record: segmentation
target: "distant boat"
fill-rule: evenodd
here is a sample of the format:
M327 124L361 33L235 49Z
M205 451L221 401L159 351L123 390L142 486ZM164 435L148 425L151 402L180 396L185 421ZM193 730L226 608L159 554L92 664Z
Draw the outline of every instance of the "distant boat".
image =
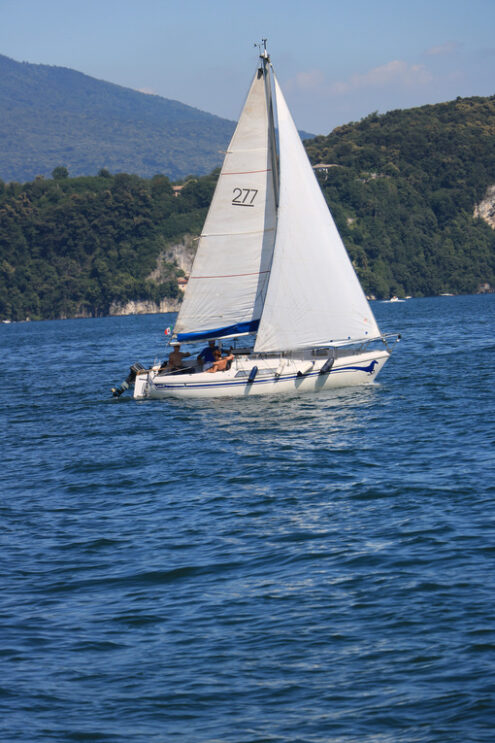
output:
M192 362L185 370L169 371L156 365L149 370L135 364L125 384L134 383L134 398L235 396L285 394L372 383L391 354L390 337L381 333L329 211L276 78L263 40L258 66L234 134L226 154L180 310L171 339L184 344L208 340L232 344L229 369L211 374ZM254 336L254 347L247 342L242 349L236 344L239 336ZM121 394L121 388L113 388L114 395ZM274 111L279 131L276 137Z

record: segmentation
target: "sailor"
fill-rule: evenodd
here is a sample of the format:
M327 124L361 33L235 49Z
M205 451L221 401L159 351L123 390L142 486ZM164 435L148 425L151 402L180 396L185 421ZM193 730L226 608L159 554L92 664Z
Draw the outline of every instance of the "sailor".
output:
M197 361L202 365L203 371L205 371L210 368L215 360L215 351L219 351L217 347L214 340L209 340L208 346L204 348L197 357Z
M171 371L179 370L184 368L183 359L190 356L191 354L187 352L180 352L180 342L176 341L171 344L173 346L173 350L168 359L167 369Z
M221 352L217 349L214 354L215 359L211 367L206 371L209 373L214 373L220 371L224 371L230 368L231 363L234 359L234 355L235 354L231 353L223 357L221 356Z

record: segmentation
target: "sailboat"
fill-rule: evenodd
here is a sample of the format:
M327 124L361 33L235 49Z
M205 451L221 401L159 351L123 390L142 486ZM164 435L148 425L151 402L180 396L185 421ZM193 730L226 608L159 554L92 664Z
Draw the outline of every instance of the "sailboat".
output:
M278 82L263 39L256 71L235 131L227 151L200 239L185 294L171 338L176 342L196 344L210 340L229 347L230 361L224 371L207 372L194 359L178 372L155 365L150 369L135 364L127 381L133 383L135 399L176 397L185 398L286 394L373 383L391 354L390 337L381 333L325 201Z

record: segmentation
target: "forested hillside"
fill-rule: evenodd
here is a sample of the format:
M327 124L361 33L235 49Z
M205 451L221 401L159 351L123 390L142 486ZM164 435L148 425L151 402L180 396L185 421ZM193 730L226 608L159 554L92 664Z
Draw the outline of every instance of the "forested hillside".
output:
M347 247L353 257L361 279L368 292L377 296L476 292L484 282L495 287L495 232L482 220L473 218L475 205L483 199L489 186L495 184L495 97L459 99L446 103L390 112L384 115L372 114L360 122L338 128L329 135L305 142L312 162L333 166L319 171L322 186Z
M65 169L55 169L53 179L38 179L24 185L0 182L0 319L42 319L81 316L96 316L109 314L112 303L124 303L130 300L150 300L157 303L164 298L176 298L179 293L177 279L182 273L172 260L167 260L168 248L173 241L187 233L199 233L214 189L216 175L188 181L177 198L167 177L161 175L148 180L125 174L111 175L106 171L95 177L68 178Z
M362 121L335 130L331 135L306 141L306 147L316 168L325 194L366 292L382 299L394 294L415 296L492 290L495 285L495 230L474 211L495 183L495 97L466 99L378 116L374 113ZM25 184L0 182L0 319L48 318L108 314L112 304L136 300L158 301L179 296L177 279L181 272L170 257L170 245L186 234L198 235L214 190L216 173L188 181L177 196L167 176L156 176L147 181L135 175L112 175L103 169L98 176L70 178L64 167L55 168L52 179L39 178ZM495 215L495 203L489 201L484 213Z

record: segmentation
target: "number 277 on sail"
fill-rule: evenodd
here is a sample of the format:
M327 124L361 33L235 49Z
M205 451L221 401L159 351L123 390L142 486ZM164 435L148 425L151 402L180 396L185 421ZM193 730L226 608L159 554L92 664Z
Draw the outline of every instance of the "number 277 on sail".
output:
M232 190L234 195L232 201L233 205L253 207L255 198L258 193L258 189L253 189L236 187Z

